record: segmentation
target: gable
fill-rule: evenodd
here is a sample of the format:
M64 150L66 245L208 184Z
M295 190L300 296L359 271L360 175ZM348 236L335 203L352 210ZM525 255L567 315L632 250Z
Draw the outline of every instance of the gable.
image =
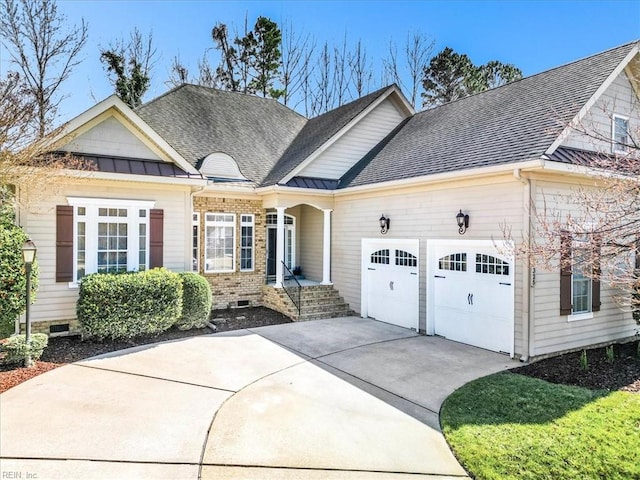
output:
M639 101L633 85L629 78L630 69L625 69L618 75L593 105L589 109L577 126L571 130L560 146L565 147L607 153L612 153L612 147L611 143L613 119L614 115L622 117L629 120L629 131L636 131L640 127L639 106ZM631 63L638 63L638 56Z
M103 120L81 133L63 146L60 150L71 152L106 156L136 158L141 159L158 160L163 160L147 146L118 119L113 115L109 115Z
M297 176L331 179L339 179L375 146L381 141L404 119L405 115L391 98L387 98L377 106L298 173Z

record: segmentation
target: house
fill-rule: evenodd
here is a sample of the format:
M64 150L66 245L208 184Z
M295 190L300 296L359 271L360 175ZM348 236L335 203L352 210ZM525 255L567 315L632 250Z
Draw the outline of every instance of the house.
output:
M40 289L31 313L34 329L54 334L76 332L75 306L80 278L91 272L135 270L163 266L176 271L195 270L212 283L215 308L267 305L300 319L332 314L321 304L326 296L341 304L335 314L350 310L367 317L527 359L633 336L638 325L614 303L609 286L565 272L533 270L524 260L509 257L500 225L509 225L516 240L536 232L532 208L544 203L544 191L569 191L584 178L574 164L579 153L611 148L611 141L596 145L571 127L588 118L608 138L619 136L640 121L633 108L638 100L638 44L632 43L472 96L416 114L396 85L383 88L316 118L306 119L276 101L185 84L132 111L113 95L69 122L56 140L62 151L72 152L94 168L90 171L66 172L65 182L51 196L19 212L19 220L38 246ZM295 266L303 267L301 311L287 295Z

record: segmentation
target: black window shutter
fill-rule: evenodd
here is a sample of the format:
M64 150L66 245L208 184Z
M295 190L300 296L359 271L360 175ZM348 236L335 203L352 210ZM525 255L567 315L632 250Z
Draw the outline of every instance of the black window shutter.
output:
M164 215L162 209L150 209L150 235L149 239L150 243L149 264L149 269L163 266L163 219Z
M73 206L59 205L56 208L56 282L73 282Z
M560 263L560 315L570 315L572 311L572 297L571 293L572 287L572 250L572 237L570 233L566 231L561 231L561 238Z

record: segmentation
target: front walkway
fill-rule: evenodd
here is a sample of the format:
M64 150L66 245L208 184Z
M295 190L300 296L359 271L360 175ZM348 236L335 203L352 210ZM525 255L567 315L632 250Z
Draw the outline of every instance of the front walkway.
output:
M66 366L41 375L0 395L0 478L12 472L22 472L22 478L55 479L169 478L176 479L272 478L343 479L461 478L466 476L447 447L439 429L438 412L443 399L468 380L515 366L508 357L432 337L419 336L408 330L378 322L352 317L256 328L139 347Z

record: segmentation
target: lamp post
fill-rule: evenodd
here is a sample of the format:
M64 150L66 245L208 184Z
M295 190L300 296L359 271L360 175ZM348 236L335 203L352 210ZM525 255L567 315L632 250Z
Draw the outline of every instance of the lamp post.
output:
M37 248L33 241L27 239L22 248L22 254L25 266L26 276L26 299L25 322L25 344L26 348L25 367L29 367L33 364L31 362L30 341L31 328L30 325L30 309L31 279L32 265L35 259Z

